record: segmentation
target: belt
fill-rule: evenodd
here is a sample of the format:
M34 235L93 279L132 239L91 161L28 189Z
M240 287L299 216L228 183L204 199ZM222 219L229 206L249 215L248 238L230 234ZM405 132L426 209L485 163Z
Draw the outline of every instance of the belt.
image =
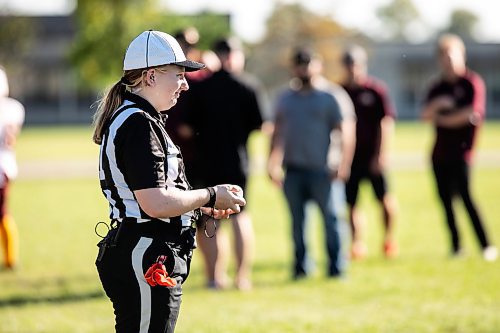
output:
M120 221L116 220L112 220L112 225L117 225L119 237L125 237L125 238L137 236L146 237L168 242L183 243L188 239L194 238L196 228L189 226L182 226L181 221L171 222L170 223L155 219L147 222L139 222L134 218L124 218Z

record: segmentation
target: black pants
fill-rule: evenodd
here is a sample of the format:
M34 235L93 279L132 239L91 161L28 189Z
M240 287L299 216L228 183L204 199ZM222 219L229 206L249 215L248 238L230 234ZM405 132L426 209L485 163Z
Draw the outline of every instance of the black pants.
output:
M483 249L489 245L487 237L480 217L475 204L471 197L469 185L469 166L465 161L445 162L447 163L433 161L433 168L438 191L446 216L447 223L450 233L453 252L459 251L461 247L459 233L456 225L455 216L452 205L454 195L458 194L462 199L471 221L480 245Z
M113 304L116 324L115 328L118 333L174 332L181 304L182 284L188 277L194 241L194 229L190 227L173 226L165 222L155 221L144 223L125 221L116 229L111 230L107 237L100 244L100 249L96 264L103 288ZM171 288L160 286L151 287L144 278L144 274L147 270L157 259L158 255L168 255L165 265L170 276L176 279L177 285Z

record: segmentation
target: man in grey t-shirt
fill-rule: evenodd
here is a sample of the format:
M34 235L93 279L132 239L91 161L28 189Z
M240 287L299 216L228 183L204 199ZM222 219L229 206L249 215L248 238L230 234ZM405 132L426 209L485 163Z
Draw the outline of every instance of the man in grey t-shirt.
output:
M308 50L300 49L295 52L292 62L294 76L289 87L279 95L276 105L275 129L268 164L269 176L273 182L283 187L292 218L295 261L292 275L295 279L307 276L311 270L310 260L307 255L304 230L305 224L305 206L308 201L314 201L319 207L324 221L329 262L328 267L328 276L339 277L344 273L344 268L339 229L339 209L334 200L334 185L343 184L348 177L352 158L354 143L354 126L352 105L345 106L345 101L340 102L332 85L327 85L321 75L321 61ZM335 132L340 132L340 158L333 139ZM283 178L283 168L286 172Z

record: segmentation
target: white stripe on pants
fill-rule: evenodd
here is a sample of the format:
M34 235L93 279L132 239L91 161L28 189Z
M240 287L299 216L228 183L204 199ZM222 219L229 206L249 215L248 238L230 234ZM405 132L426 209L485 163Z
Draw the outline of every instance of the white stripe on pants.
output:
M141 303L141 315L140 328L139 333L147 333L149 329L149 325L151 316L151 288L147 283L145 279L143 270L142 266L142 262L144 254L152 242L152 238L141 237L139 241L132 252L132 264L138 283L140 289Z

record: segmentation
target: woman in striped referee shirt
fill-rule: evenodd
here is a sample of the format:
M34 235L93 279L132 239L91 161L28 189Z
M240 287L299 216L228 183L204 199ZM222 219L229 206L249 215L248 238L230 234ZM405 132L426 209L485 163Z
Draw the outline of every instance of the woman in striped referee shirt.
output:
M123 76L102 99L94 118L95 127L94 142L100 145L99 174L102 192L109 202L111 225L110 231L99 244L99 253L96 264L104 290L113 303L117 332L174 332L181 302L182 284L188 277L192 251L195 246L195 223L202 213L217 218L227 218L230 214L238 212L245 203L240 187L233 185L221 185L193 191L185 176L181 153L165 131L165 118L159 113L174 106L181 93L189 89L185 76L185 71L193 71L203 68L203 64L187 60L177 41L166 33L155 31L145 31L132 41L125 54Z

